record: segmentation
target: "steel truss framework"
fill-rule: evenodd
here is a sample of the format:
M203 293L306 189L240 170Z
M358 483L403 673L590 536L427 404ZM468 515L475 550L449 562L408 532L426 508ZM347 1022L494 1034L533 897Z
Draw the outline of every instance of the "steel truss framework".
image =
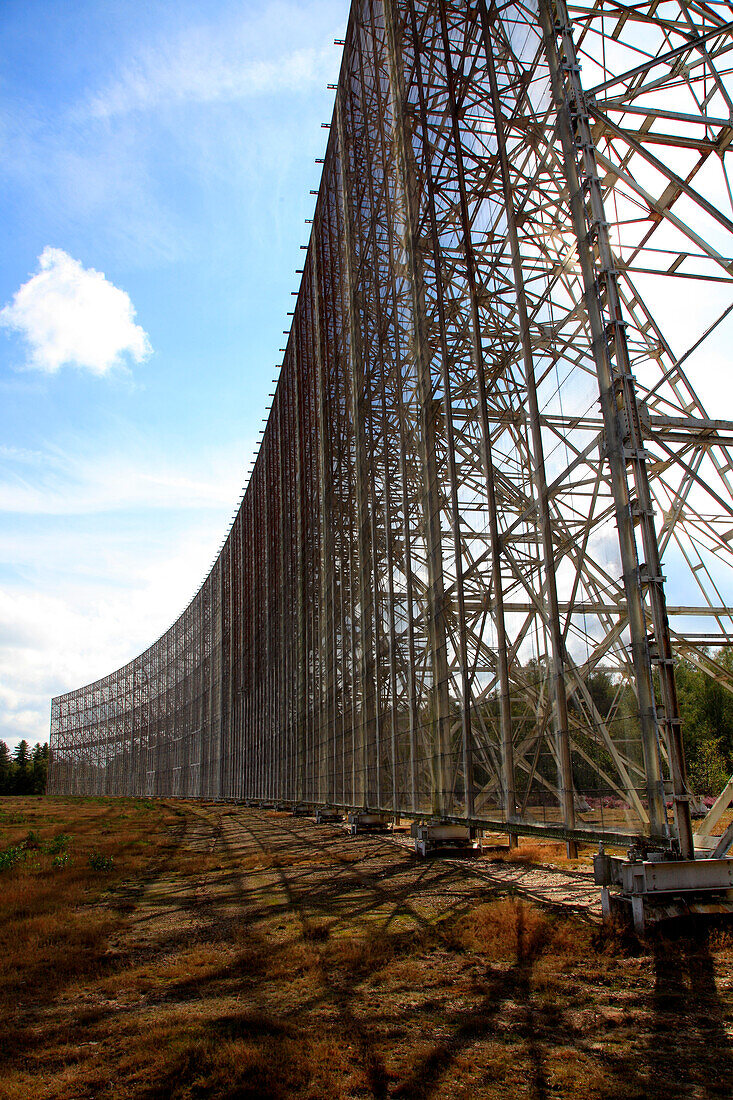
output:
M192 603L159 641L112 676L53 700L51 789L56 792L247 798L362 808L578 837L643 836L690 851L690 817L672 659L679 653L730 686L715 647L732 642L733 424L708 417L689 377L705 359L708 336L733 308L733 204L727 166L733 129L733 12L729 3L673 0L496 3L485 0L353 0L314 221L284 360L256 463L226 543ZM686 301L723 304L674 351L667 328Z

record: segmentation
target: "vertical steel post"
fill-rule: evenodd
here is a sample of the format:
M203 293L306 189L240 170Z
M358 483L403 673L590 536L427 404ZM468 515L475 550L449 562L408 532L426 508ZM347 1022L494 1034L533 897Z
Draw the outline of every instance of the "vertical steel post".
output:
M496 656L499 696L504 813L508 822L514 821L516 806L510 682L502 576L502 563L494 469L483 353L475 255L473 250L462 149L445 17L442 13L443 46L446 54L451 113L451 126L456 157L456 166L460 200L460 215L470 301L472 354L477 385L481 435L481 449L487 501L491 563L491 580L494 597L494 620L497 639ZM497 131L497 143L500 157L506 158L506 149L497 119L499 114L492 44L484 26L484 43L490 80L492 103ZM485 14L485 2L480 1L482 19Z
M313 327L312 338L315 355L317 406L320 548L320 598L319 653L323 676L320 700L321 758L321 775L320 800L333 803L335 799L333 765L328 743L334 737L333 696L334 655L332 644L332 625L334 553L332 523L330 441L330 425L327 395L327 381L321 343L321 300L317 244L312 240L309 252L311 272Z
M354 256L351 219L351 197L347 167L349 154L344 126L341 99L336 97L336 118L340 157L340 173L339 182L343 212L344 260L349 338L349 372L351 413L355 447L355 470L358 570L358 598L360 622L360 674L361 706L359 714L357 759L361 774L358 791L354 793L354 802L366 806L370 795L367 783L369 740L376 723L376 673L374 647L373 598L370 537L371 529L368 501L369 496L364 406L365 400L365 377L358 306L356 299L356 274L353 270Z
M684 780L684 763L664 593L633 377L631 372L622 311L588 114L586 109L570 21L564 1L539 0L539 10L563 156L563 166L570 194L570 208L582 273L586 306L593 337L593 353L598 374L607 458L611 473L631 639L631 646L642 729L650 820L658 835L667 829L659 761L658 718L655 698L643 590L645 583L650 594L652 620L662 660L661 682L670 757L680 849L685 859L695 858L688 798ZM634 533L634 513L639 512L647 569L642 575ZM639 505L632 505L627 478L627 465L631 466Z
M432 812L437 817L444 817L446 802L446 760L449 737L450 707L448 689L447 633L446 629L438 469L436 454L436 404L434 400L424 314L424 288L418 257L420 245L418 224L419 190L417 173L412 165L411 147L405 131L403 72L399 59L393 0L384 0L385 21L388 45L389 72L394 111L398 169L406 219L405 242L412 295L412 318L414 349L420 415L419 450L422 469L420 487L425 528L427 580L426 591L426 623L433 679L432 712L429 717L432 755Z

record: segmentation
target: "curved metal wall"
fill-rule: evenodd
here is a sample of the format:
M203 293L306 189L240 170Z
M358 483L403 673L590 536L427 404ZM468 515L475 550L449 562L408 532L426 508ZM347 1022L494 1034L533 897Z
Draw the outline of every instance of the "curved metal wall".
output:
M672 662L675 651L723 678L714 647L731 641L731 424L709 419L665 334L666 286L730 285L733 226L725 176L731 129L729 5L721 3L486 3L482 0L354 0L312 231L281 375L256 463L225 547L194 600L161 640L118 672L52 701L52 792L264 799L364 807L591 836L645 835L689 844L689 812Z

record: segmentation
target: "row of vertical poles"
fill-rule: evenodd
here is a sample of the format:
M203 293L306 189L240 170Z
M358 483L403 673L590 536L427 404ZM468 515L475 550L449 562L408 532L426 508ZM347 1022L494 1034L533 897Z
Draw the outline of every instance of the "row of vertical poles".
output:
M541 0L537 20L522 5L424 0L359 0L352 10L311 238L270 416L244 498L216 564L184 614L152 648L114 676L54 701L52 782L56 789L280 800L502 823L602 831L602 807L579 823L577 770L592 776L593 791L622 796L615 827L666 837L661 742L668 747L680 848L688 855L692 845L671 648L640 421L588 118L565 4ZM607 471L618 532L637 712L600 714L570 641L579 617L573 605L592 606L594 579L568 533L576 523L572 470L547 451L549 419L564 420L546 380L564 356L571 368L583 356L595 366L604 427L602 439L583 441L582 456ZM570 338L578 305L564 306L552 263L539 260L542 241L527 239L527 208L555 211L558 232L573 234L582 273L583 320ZM588 648L603 625L612 675L625 667L622 612L603 608L584 638ZM541 145L563 176L549 198L539 195ZM526 29L526 44L513 56L518 26ZM540 85L545 79L552 90L551 118ZM579 561L572 584L562 576ZM572 506L562 516L563 490Z

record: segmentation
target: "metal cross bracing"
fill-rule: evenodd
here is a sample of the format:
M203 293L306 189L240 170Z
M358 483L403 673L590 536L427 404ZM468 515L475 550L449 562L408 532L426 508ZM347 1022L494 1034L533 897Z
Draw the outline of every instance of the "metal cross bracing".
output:
M53 700L51 791L245 798L348 807L581 839L641 837L691 854L690 807L674 678L674 656L685 656L733 690L717 651L733 639L733 424L704 410L693 385L733 307L733 202L728 172L733 124L733 10L728 2L494 2L488 0L354 0L301 285L271 411L247 489L223 549L196 597L162 639L116 674Z

